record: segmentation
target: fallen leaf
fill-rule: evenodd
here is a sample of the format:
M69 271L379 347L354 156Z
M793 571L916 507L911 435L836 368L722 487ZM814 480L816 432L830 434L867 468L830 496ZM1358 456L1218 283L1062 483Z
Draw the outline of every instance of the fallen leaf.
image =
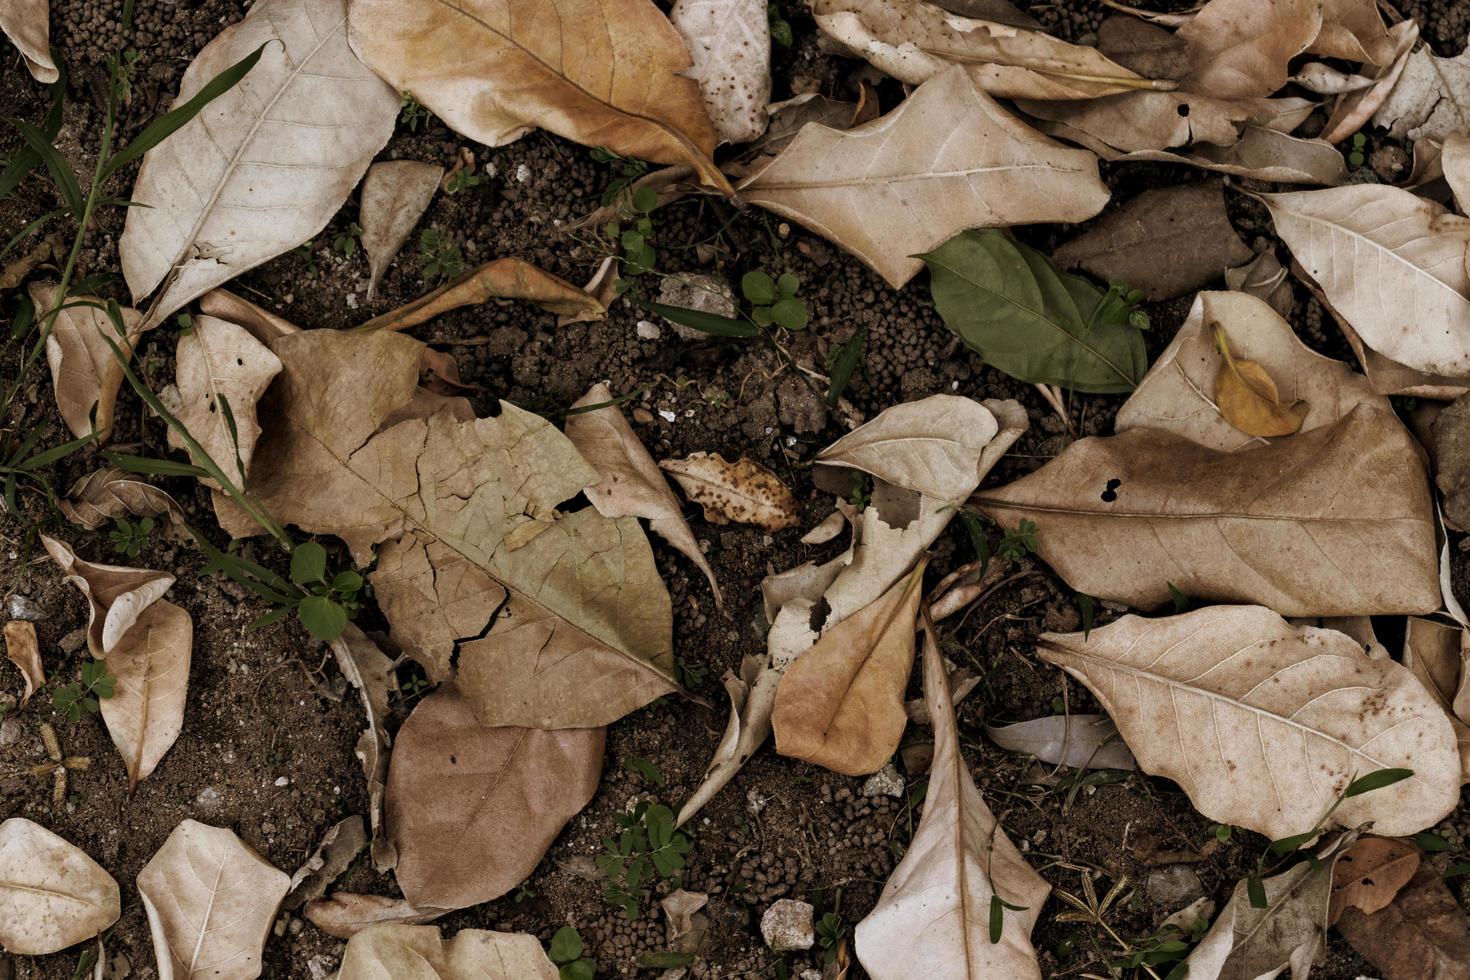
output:
M200 309L204 314L218 317L239 325L260 341L268 346L279 337L300 332L300 328L281 317L248 300L222 288L215 288L199 298Z
M1059 385L1090 393L1122 393L1132 391L1147 371L1147 354L1140 331L1123 316L1100 308L1106 295L1083 278L1057 271L1043 255L995 230L965 231L920 257L931 271L931 294L944 323L991 365L1021 381Z
M1432 506L1418 447L1396 418L1360 404L1339 421L1266 445L1225 453L1205 448L1172 433L1144 428L1076 441L1044 467L1012 484L971 497L972 504L1006 528L1028 518L1037 524L1038 554L1076 591L1143 609L1156 609L1171 602L1170 585L1192 599L1263 604L1291 616L1422 614L1440 607Z
M494 298L519 299L560 315L606 312L602 304L579 288L521 259L512 257L492 260L419 298L367 322L355 329L359 331L385 330L396 331L408 329L462 306L482 304Z
M1465 980L1470 977L1470 920L1436 869L1427 862L1422 862L1413 878L1386 908L1370 915L1353 908L1346 908L1335 926L1351 947L1388 980Z
M69 429L78 438L92 434L94 407L98 443L107 442L113 426L113 415L119 388L123 379L123 367L107 340L111 339L125 355L130 356L140 334L141 315L132 309L123 309L121 313L126 334L120 337L106 312L94 306L81 304L103 304L102 300L93 296L70 296L66 307L58 313L46 338L46 353L58 407ZM57 284L31 283L28 289L39 319L52 309L57 300Z
M384 274L427 209L444 174L444 168L436 164L408 160L379 161L369 167L360 192L359 215L361 230L360 240L368 259L370 273L367 300L371 301Z
M291 878L289 889L282 906L286 911L294 911L309 901L322 897L334 881L349 869L359 854L366 848L368 841L362 817L354 814L333 825L327 832L313 853Z
M683 75L692 65L681 36L649 0L554 0L549 9L541 0L352 0L351 39L355 52L398 91L409 92L455 131L488 146L505 145L536 126L587 146L600 146L635 159L694 167L704 184L728 193L729 185L711 159L716 140L695 79Z
M1451 58L1438 58L1427 45L1410 54L1396 84L1373 116L1373 124L1387 129L1392 139L1417 141L1426 137L1443 142L1456 135L1470 131L1470 52L1463 52Z
M238 488L244 485L260 430L256 417L256 403L281 369L280 360L263 344L239 325L212 316L202 315L193 318L192 329L179 338L176 354L176 383L182 404L174 413L192 436ZM172 426L167 430L170 447L187 451L187 444ZM214 487L214 480L204 480L207 486Z
M1385 768L1408 767L1415 775L1396 784L1392 792L1370 792L1341 800L1324 826L1354 828L1370 820L1382 835L1404 836L1434 825L1459 800L1460 758L1445 714L1407 670L1392 661L1369 659L1355 640L1334 631L1292 626L1269 609L1256 606L1214 606L1153 620L1130 615L1084 634L1043 634L1038 640L1038 654L1087 685L1119 728L1143 771L1176 780L1205 818L1255 831L1275 840L1313 829L1354 779Z
M1374 79L1368 76L1346 73L1320 62L1311 62L1298 68L1289 81L1317 94L1337 95L1361 90L1374 84Z
M463 929L447 942L442 939L439 927L414 925L374 925L352 936L344 952L338 980L379 980L388 976L398 980L557 980L558 972L534 935Z
M708 926L708 917L700 913L708 902L708 894L692 892L679 888L660 899L660 906L667 918L666 929L666 941L676 949L692 952L698 949L704 931Z
M1043 128L1052 135L1071 140L1091 150L1110 162L1153 162L1176 163L1255 180L1304 184L1335 185L1347 182L1348 169L1341 153L1325 140L1297 138L1259 125L1246 125L1240 137L1227 145L1198 142L1188 147L1171 150L1149 149L1121 152L1101 141L1062 123ZM1143 196L1160 191L1147 191Z
M377 896L338 892L327 899L312 900L305 905L303 915L325 933L339 939L347 939L372 926L386 924L417 925L430 922L447 914L449 910L435 909L423 910L414 908L405 900Z
M57 505L70 522L91 531L108 522L124 517L163 517L170 528L181 534L186 521L179 505L168 493L115 466L107 466L96 470L79 479Z
M1267 369L1257 362L1235 357L1231 352L1229 334L1218 322L1211 322L1216 348L1221 353L1222 362L1216 374L1214 397L1221 418L1242 433L1254 437L1277 437L1290 435L1300 430L1310 406L1304 399L1284 404L1276 384Z
M1221 276L1225 268L1245 262L1254 254L1238 236L1227 217L1222 184L1216 181L1146 190L1055 250L1051 258L1060 268L1081 268L1108 282L1122 282L1142 292L1147 300L1158 301L1185 294Z
M1178 29L1175 36L1189 44L1193 67L1180 81L1181 88L1221 98L1267 97L1287 84L1288 62L1308 48L1319 35L1323 22L1322 0L1289 0L1263 5L1254 0L1210 0L1194 17Z
M1127 15L1115 14L1105 18L1097 28L1097 48L1100 53L1114 62L1146 78L1176 80L1188 72L1190 65L1189 45L1164 28Z
M1378 65L1390 63L1394 59L1393 44L1389 30L1384 24L1376 0L1324 0L1321 30L1307 50L1313 54Z
M836 538L846 527L848 523L847 517L840 511L834 510L831 514L799 539L801 544L810 545L824 544Z
M855 927L856 956L874 980L904 980L913 976L917 941L921 943L926 974L938 978L1006 977L1010 980L1042 977L1030 934L1051 887L1031 869L988 809L961 756L954 710L947 696L947 677L933 628L926 625L923 652L924 686L934 720L934 757L921 819L906 853L889 877L873 910Z
M91 563L78 558L67 544L42 534L42 544L66 577L66 581L79 589L89 602L87 641L92 656L99 659L106 657L138 620L146 608L160 598L174 583L176 577L166 572Z
M1449 719L1459 747L1463 780L1470 783L1470 726L1461 715L1470 715L1470 679L1465 668L1470 651L1470 635L1464 627L1418 617L1407 617L1405 627L1401 662L1419 681L1432 698L1443 710Z
M1450 186L1455 202L1463 215L1470 206L1470 135L1456 134L1445 141L1442 148L1440 160L1444 178Z
M1226 270L1224 276L1228 290L1242 292L1264 301L1282 318L1289 316L1294 308L1294 295L1286 270L1280 263L1273 252L1268 250L1259 254L1256 258L1246 265Z
M0 29L17 48L27 69L36 80L44 84L55 83L59 78L59 71L50 54L49 31L49 0L0 0Z
M386 840L383 827L383 809L388 767L388 752L391 741L385 728L390 690L394 690L393 663L358 627L349 623L340 636L329 644L344 676L357 691L364 706L367 725L356 744L354 752L363 768L368 792L368 810L373 863L379 871L390 870L397 860Z
M388 777L386 807L388 833L399 858L394 873L407 901L418 908L465 908L490 901L510 891L531 873L564 825L593 798L601 773L605 728L570 728L554 731L508 727L492 728L478 723L472 705L450 687L443 687L422 700L398 732ZM465 861L467 849L478 855L474 861Z
M14 816L0 824L0 948L19 956L38 956L57 952L98 935L118 920L121 908L119 887L111 875L76 846L29 819Z
M1414 876L1421 863L1420 850L1411 842L1383 837L1366 837L1356 841L1338 860L1333 870L1328 925L1336 925L1345 909L1350 906L1369 916L1387 907Z
M1067 130L1056 134L1073 140L1076 131L1120 152L1158 150L1211 143L1227 147L1239 139L1241 127L1253 117L1253 105L1245 100L1228 100L1187 92L1163 92L1139 91L1097 99L1058 102L1029 99L1016 100L1018 108L1028 116L1066 126Z
M606 319L607 312L620 297L618 287L621 281L621 258L616 255L606 255L589 280L582 288L588 295L592 296L603 309L601 313L589 309L578 313L562 314L557 317L557 327L565 327L575 323L600 321Z
M1072 714L1048 716L1000 727L985 725L986 735L1000 747L1009 751L1035 756L1040 762L1077 768L1134 770L1137 764L1110 718L1096 714Z
M1460 529L1470 528L1470 398L1462 395L1441 412L1431 426L1436 485L1443 495L1443 513L1449 524Z
M720 142L733 144L746 143L758 137L765 128L771 86L769 17L764 0L677 0L670 12L669 19L685 41L694 65L683 74L698 81L703 102Z
M9 620L4 624L3 633L6 657L22 674L24 689L19 705L23 710L33 693L45 686L46 680L37 636L33 622L21 620Z
M392 134L400 103L399 95L359 61L347 44L347 0L260 0L240 22L226 27L197 55L184 74L175 107L194 97L219 73L263 46L260 60L240 83L217 97L183 127L144 155L119 247L123 272L135 303L156 292L143 326L154 326L194 298L311 239L327 225Z
M857 256L897 289L915 275L923 265L914 255L935 248L963 229L1054 221L1082 221L1100 211L1109 193L1098 178L1095 158L1090 152L1064 147L1034 132L1000 107L962 68L954 67L935 75L890 113L847 132L811 123L771 162L739 185L742 198L803 224ZM967 126L955 130L936 121L967 118Z
M444 543L410 534L382 546L377 565L368 577L386 619L390 624L390 638L423 667L430 681L437 683L453 676L453 654L458 641L480 636L505 598L505 590L480 568Z
M768 469L744 457L733 463L725 460L719 453L694 452L683 459L666 459L659 462L659 468L670 473L689 499L703 507L705 520L712 524L747 523L772 532L799 525L800 521L797 503L790 490Z
M1410 18L1399 23L1389 30L1389 60L1380 66L1364 70L1373 80L1373 86L1340 96L1319 136L1326 142L1337 143L1347 139L1356 133L1373 118L1395 89L1411 58L1411 51L1419 37L1419 28L1417 20Z
M182 731L193 643L193 622L189 612L161 598L142 610L132 627L106 652L107 669L117 680L114 696L101 699L101 713L113 742L124 759L131 793L140 781L150 775Z
M777 689L772 721L778 754L817 764L847 775L866 775L880 770L893 756L908 721L902 700L914 660L914 630L922 589L924 561L879 598L829 630L785 671Z

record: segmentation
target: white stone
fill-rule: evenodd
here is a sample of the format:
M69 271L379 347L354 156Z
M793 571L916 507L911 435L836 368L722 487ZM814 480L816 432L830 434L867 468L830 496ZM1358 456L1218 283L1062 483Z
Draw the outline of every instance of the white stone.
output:
M814 942L813 918L814 910L811 904L798 900L780 899L767 909L761 919L761 932L769 948L775 952L790 952L810 949Z
M660 338L662 331L657 325L647 320L639 320L636 325L636 333L639 338L647 340L656 340Z
M860 793L865 797L888 796L898 798L902 796L905 788L905 780L891 761L882 769L870 776L865 782Z

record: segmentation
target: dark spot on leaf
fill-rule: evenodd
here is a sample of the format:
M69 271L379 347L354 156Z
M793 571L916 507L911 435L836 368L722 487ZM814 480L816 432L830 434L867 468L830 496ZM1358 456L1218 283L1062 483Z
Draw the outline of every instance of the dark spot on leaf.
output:
M1115 478L1108 480L1104 490L1100 495L1101 501L1110 503L1116 501L1118 496L1116 491L1121 485L1122 480Z

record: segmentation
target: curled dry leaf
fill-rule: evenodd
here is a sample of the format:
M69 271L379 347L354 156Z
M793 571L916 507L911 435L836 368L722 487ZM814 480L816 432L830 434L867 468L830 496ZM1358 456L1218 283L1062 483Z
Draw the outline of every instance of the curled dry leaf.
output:
M1158 150L1210 143L1228 147L1239 138L1241 127L1255 115L1252 104L1243 100L1227 100L1186 92L1160 92L1140 91L1098 99L1060 102L1026 99L1017 100L1017 105L1028 116L1066 127L1055 131L1056 135L1082 142L1075 134L1080 132L1091 140L1122 152Z
M1170 583L1186 596L1213 601L1259 603L1293 616L1367 615L1432 612L1440 606L1432 506L1418 446L1395 417L1360 404L1341 420L1273 443L1227 453L1209 449L1170 432L1148 428L1131 429L1113 437L1082 439L1037 471L1013 483L970 498L981 511L1007 528L1027 518L1038 526L1038 554L1077 591L1150 610L1171 602Z
M1222 363L1216 374L1214 396L1221 418L1245 435L1256 437L1274 437L1292 435L1300 429L1309 410L1309 404L1303 399L1284 404L1277 386L1267 369L1255 361L1237 358L1232 354L1229 335L1222 325L1215 321L1212 325L1216 349L1221 353Z
M117 679L114 696L101 699L101 713L113 741L124 760L130 792L153 771L182 731L193 643L193 620L187 611L162 598L148 605L138 616L135 623L106 654L107 671Z
M999 432L999 420L986 406L970 398L951 395L937 395L893 406L821 451L814 460L815 464L857 469L890 484L946 501L961 501L978 482L977 472L985 458L985 449Z
M347 0L264 0L253 5L243 20L222 30L199 54L184 73L175 107L192 98L217 74L264 46L260 60L240 83L217 97L179 130L144 155L119 247L123 272L135 302L161 289L149 307L145 326L155 325L197 296L313 238L336 213L392 133L401 97L356 58L347 43Z
M105 442L111 434L117 394L123 378L123 367L107 340L111 339L128 358L140 334L141 315L130 308L121 311L126 335L120 337L106 311L88 303L103 304L102 300L93 296L68 297L67 308L58 313L46 338L46 353L58 407L69 429L79 438L92 433L94 407L98 442ZM28 292L40 318L57 302L57 285L32 283Z
M307 902L320 898L337 878L346 872L368 843L362 816L350 815L331 827L308 860L291 878L289 890L282 906L287 912L297 909Z
M19 707L24 708L33 694L45 686L46 680L37 636L33 622L20 620L9 620L4 624L3 635L6 657L22 674L24 688Z
M160 598L173 584L175 576L165 572L90 563L78 558L67 544L42 534L42 542L53 561L60 567L68 582L80 590L89 602L87 641L92 657L103 659L134 625L147 607Z
M344 952L338 980L380 980L391 977L395 980L557 980L558 972L534 935L463 929L446 943L438 927L409 925L375 925L353 936Z
M581 289L519 258L510 257L490 261L419 298L367 322L357 329L361 331L384 330L395 331L408 329L458 307L481 304L495 298L524 300L546 310L563 315L598 314L606 312L601 303Z
M1000 727L986 725L985 730L988 737L999 746L1010 751L1031 755L1045 763L1076 768L1133 770L1137 764L1110 718L1096 713L1048 716Z
M1427 45L1410 54L1396 84L1373 116L1373 123L1388 130L1393 138L1417 141L1426 137L1443 142L1458 134L1470 132L1470 52L1463 52L1451 58L1438 58Z
M161 980L253 980L260 975L263 946L290 880L229 830L184 819L138 875L137 887L147 914Z
M367 298L371 301L383 276L426 210L444 174L444 168L436 164L408 160L379 161L369 167L360 192L359 217L361 232L360 240L368 260L370 274Z
M28 70L37 81L48 85L59 80L59 71L50 54L49 33L49 0L0 0L0 29L18 49Z
M1467 980L1470 976L1470 920L1439 872L1427 862L1422 862L1414 876L1387 907L1371 915L1348 906L1335 926L1356 952L1380 972L1384 980Z
M406 900L351 893L338 892L327 899L315 899L306 904L303 915L325 933L339 939L348 939L371 926L385 924L416 925L432 922L446 914L449 910L435 909L423 910L412 907Z
M1457 624L1452 625L1419 617L1407 617L1401 659L1404 666L1417 678L1434 701L1443 709L1453 728L1460 751L1462 779L1470 783L1470 727L1460 713L1470 714L1470 690L1466 667L1470 654L1470 631Z
M741 523L752 524L768 531L775 531L796 526L801 522L795 498L779 477L763 466L744 457L733 463L725 460L719 453L696 452L682 459L664 459L658 464L661 469L672 474L688 498L703 507L705 520L712 524Z
M1005 111L959 66L939 72L890 113L847 132L816 124L805 125L796 139L771 162L740 184L741 197L808 227L857 256L897 289L923 267L916 255L934 248L964 229L1053 221L1080 221L1095 215L1107 201L1108 191L1098 178L1096 159L1090 152L1064 147L1042 136ZM967 126L956 130L943 121L966 118Z
M356 626L349 623L341 635L329 643L343 675L358 692L364 707L367 724L355 747L355 754L363 767L368 793L368 811L373 862L379 871L389 870L396 860L386 840L383 827L383 808L388 768L388 753L391 742L385 726L389 694L394 686L392 660Z
M681 36L649 0L553 0L549 8L543 0L353 0L350 37L355 51L398 91L409 92L456 131L488 146L502 146L537 126L584 145L603 146L629 158L694 167L705 185L728 192L728 184L711 159L716 140L695 79L682 75L692 66Z
M94 937L112 925L120 916L120 893L117 881L78 847L26 818L14 817L0 823L0 949L22 957L50 954Z
M1268 96L1286 85L1289 61L1308 48L1321 31L1323 16L1321 0L1287 0L1263 5L1254 0L1211 0L1175 34L1189 45L1193 67L1179 82L1187 90L1222 98L1255 98Z
M182 405L173 413L237 487L244 485L260 430L256 417L256 403L282 367L279 360L267 347L239 325L212 316L201 315L194 318L191 330L179 338L176 355L176 382ZM172 426L168 431L168 443L174 449L187 450L187 444Z
M770 68L770 32L767 5L761 0L677 0L670 13L670 20L685 41L694 65L684 74L698 82L704 104L720 142L735 144L746 143L760 136L766 125L771 83Z
M1421 863L1420 851L1414 844L1401 840L1379 837L1366 837L1358 840L1342 854L1333 870L1328 925L1335 925L1346 908L1350 906L1370 916L1388 906L1414 876Z
M1092 136L1065 123L1052 123L1041 127L1043 131L1086 147L1110 162L1154 162L1177 163L1217 172L1259 180L1303 184L1336 185L1346 181L1349 172L1341 153L1325 140L1297 138L1259 125L1246 125L1239 139L1225 145L1197 142L1187 148L1167 149L1145 149L1123 152Z
M64 516L71 522L88 530L95 530L108 522L124 517L163 517L170 528L181 533L186 522L180 506L168 493L115 466L106 466L88 474L77 481L58 505Z
M1392 661L1370 659L1356 641L1332 630L1292 626L1270 610L1257 606L1216 606L1153 621L1130 615L1089 634L1043 634L1038 641L1039 654L1089 687L1115 722L1144 771L1176 780L1207 819L1242 827L1278 839L1312 829L1353 779L1381 769L1406 767L1415 773L1388 793L1367 793L1343 800L1333 813L1328 826L1355 827L1369 820L1383 835L1407 835L1434 825L1458 801L1460 762L1454 735L1442 710L1407 670Z
M1462 214L1470 210L1470 134L1457 134L1444 141L1440 159L1444 177L1451 189L1457 206Z
M889 877L873 910L855 928L857 958L875 980L904 980L913 976L916 940L922 942L925 974L938 980L978 980L983 977L1004 977L1014 980L1042 977L1030 934L1050 889L1013 845L982 798L960 754L957 727L937 638L928 626L923 647L924 686L934 720L934 756L921 820L907 852ZM1002 903L1000 936L991 930L997 898Z
M1365 69L1364 73L1374 80L1370 87L1340 96L1320 135L1323 140L1334 143L1341 142L1356 133L1373 118L1395 89L1411 58L1411 51L1420 36L1417 19L1410 18L1395 25L1388 32L1388 60L1381 65ZM1416 163L1419 150L1416 144Z
M300 332L300 328L281 317L248 300L222 288L217 288L200 297L199 306L204 314L219 317L241 326L257 339L268 346L278 337Z
M1286 270L1277 259L1273 251L1267 250L1246 265L1225 271L1224 276L1228 290L1242 292L1264 301L1281 317L1289 317L1294 305L1294 295Z
M1324 0L1322 28L1307 50L1313 54L1378 65L1390 63L1393 59L1393 45L1375 0Z
M563 826L592 799L599 780L605 740L605 728L571 728L554 731L509 727L488 728L477 720L472 706L449 685L424 698L399 730L389 772L386 803L388 834L398 855L395 877L408 902L419 908L464 908L489 901L510 891L532 871ZM465 861L467 850L478 855L474 861Z
M1450 525L1460 529L1470 528L1470 399L1462 395L1440 413L1431 424L1432 446L1436 485L1443 495L1443 514Z

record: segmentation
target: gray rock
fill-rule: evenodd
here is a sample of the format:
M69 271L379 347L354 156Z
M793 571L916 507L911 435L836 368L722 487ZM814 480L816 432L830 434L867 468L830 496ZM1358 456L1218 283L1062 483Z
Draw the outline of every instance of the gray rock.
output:
M206 786L196 797L194 803L200 814L204 816L211 816L219 810L223 800L223 795L220 789L214 786Z
M23 726L19 719L14 717L6 717L0 724L0 747L6 747L16 744L20 739L23 733Z
M78 628L67 633L60 640L58 645L66 654L73 654L79 651L86 642L86 628Z
M730 317L736 316L736 301L730 286L721 278L705 274L686 274L676 278L662 279L657 301L664 304ZM681 338L692 340L708 340L711 335L687 326L664 319Z
M778 385L776 389L778 416L783 424L802 434L816 433L825 426L827 418L827 407L823 398L816 394L806 381L789 373Z
M775 952L790 952L810 949L814 942L813 918L814 910L811 904L799 900L781 899L769 907L762 916L760 925L762 934L769 948Z
M1145 891L1148 898L1163 908L1179 910L1204 894L1203 886L1197 874L1186 865L1170 865L1149 871L1145 880Z
M865 782L861 790L861 794L866 797L888 796L898 798L902 796L905 788L905 779L898 771L894 764L890 762L882 769L870 776Z
M35 602L27 597L17 594L12 594L7 598L6 609L9 618L36 622L47 618L44 610Z

